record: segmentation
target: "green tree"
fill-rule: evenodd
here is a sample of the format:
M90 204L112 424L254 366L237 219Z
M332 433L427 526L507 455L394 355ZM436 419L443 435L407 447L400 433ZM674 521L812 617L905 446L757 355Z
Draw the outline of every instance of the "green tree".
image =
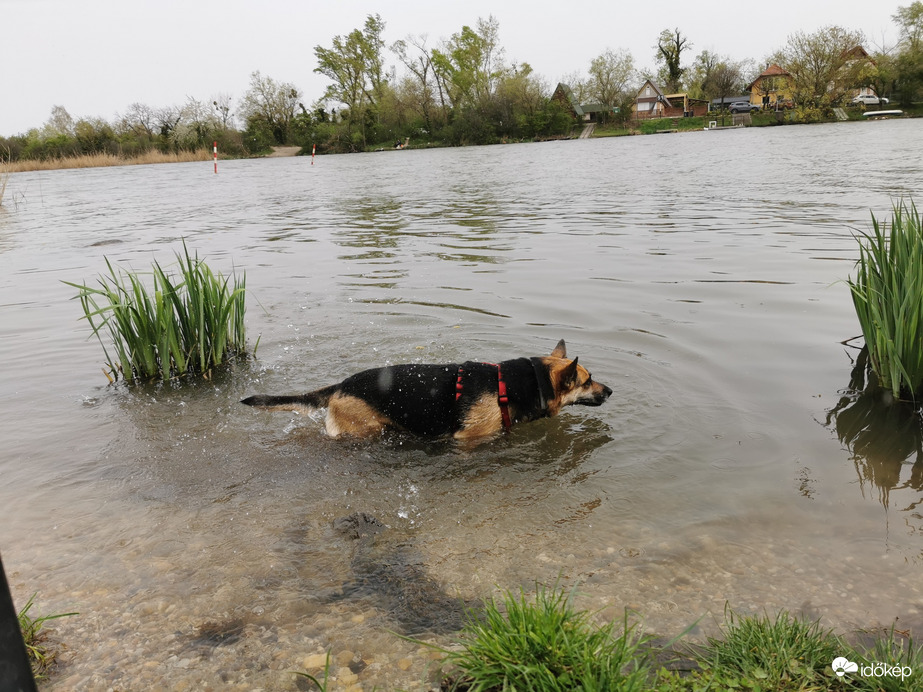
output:
M871 64L866 60L856 58L855 49L862 46L863 36L861 32L847 30L838 26L828 26L810 34L798 32L790 36L786 45L777 56L777 63L790 74L794 100L798 105L823 111L840 102L849 90L863 86Z
M75 135L80 151L84 153L105 153L117 154L119 150L117 136L112 126L101 118L81 118L74 125Z
M483 107L488 103L498 81L503 76L503 50L499 45L499 22L492 15L486 20L479 18L475 30L466 25L449 39L441 50L433 50L432 63L453 108Z
M691 67L687 72L688 76L687 83L687 92L691 98L709 99L713 97L714 87L713 82L716 70L722 59L719 55L711 51L704 50L695 58Z
M331 48L316 46L314 50L319 66L313 70L329 78L332 83L328 86L323 100L340 103L346 106L345 122L347 138L355 148L364 148L367 142L368 124L375 124L388 82L383 56L384 42L381 35L386 25L378 14L367 17L363 30L355 29L346 36L335 36Z
M514 65L503 74L496 87L495 101L497 105L497 113L500 119L499 132L506 137L532 139L540 135L545 134L549 116L546 108L549 97L548 85L536 74L527 62L520 65Z
M283 145L288 143L290 125L299 108L301 96L300 91L290 83L279 83L269 77L263 77L258 70L251 74L250 87L242 99L241 111L247 124L248 138L251 145L259 144L258 149L252 149L254 152L272 144Z
M499 43L499 22L491 15L488 19L479 18L474 29L466 25L439 48L432 51L432 62L440 91L446 103L451 123L450 135L456 143L484 143L496 141L502 117L501 109L495 98L497 86L506 75L508 70L503 61L504 52Z
M691 97L710 101L715 100L723 101L730 97L743 93L746 89L746 71L747 61L734 61L730 57L721 55L708 51L703 51L696 59L691 69L688 90Z
M897 54L892 64L895 80L899 89L902 105L908 106L918 97L923 81L923 2L917 0L906 7L899 7L897 13L892 18L899 28L900 40Z
M632 55L628 51L620 50L616 52L608 49L592 60L589 69L589 77L586 86L590 98L608 106L610 110L617 108L621 109L623 103L632 90L637 80L637 76Z
M661 75L662 81L668 93L677 93L682 89L683 76L686 71L681 65L682 53L692 47L687 38L681 34L680 30L677 28L672 31L668 29L663 30L658 39L656 57L657 61L661 66Z

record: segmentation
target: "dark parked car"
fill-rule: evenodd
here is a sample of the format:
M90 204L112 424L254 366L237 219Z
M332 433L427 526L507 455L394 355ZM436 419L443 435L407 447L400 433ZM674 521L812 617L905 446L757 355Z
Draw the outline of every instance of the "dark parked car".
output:
M729 107L729 111L734 114L739 113L756 112L760 110L760 106L759 105L744 101L731 103Z

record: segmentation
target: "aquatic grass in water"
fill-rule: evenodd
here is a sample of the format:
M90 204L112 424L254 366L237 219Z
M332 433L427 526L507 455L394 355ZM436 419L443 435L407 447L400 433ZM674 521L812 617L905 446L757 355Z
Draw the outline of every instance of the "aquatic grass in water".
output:
M183 254L176 253L181 275L178 282L155 261L152 271L153 291L148 290L138 274L117 269L106 259L108 274L99 277L99 288L65 282L78 289L84 315L101 344L112 376L117 380L119 373L128 382L138 379L167 379L188 373L206 373L232 356L246 354L245 313L245 275L228 277L215 273L198 257L191 257L184 243ZM114 357L106 346L101 333L105 329L110 336Z
M890 391L895 398L905 397L916 400L923 392L923 229L918 211L912 201L909 207L902 202L894 207L891 223L880 222L872 215L872 231L862 232L859 238L860 256L856 266L856 277L848 281L857 315L869 353L871 366L883 388Z
M501 607L493 600L486 602L483 617L472 615L462 631L462 650L447 652L446 662L458 672L449 689L476 691L503 690L559 691L570 690L598 691L619 689L626 691L647 689L650 672L647 654L642 649L645 639L626 623L622 634L615 634L613 624L598 626L593 623L589 613L572 609L572 598L559 589L548 590L542 587L537 590L534 603L529 603L522 591L517 598L506 592Z
M18 613L19 624L28 657L34 674L37 679L41 679L54 661L55 655L44 643L46 633L43 630L44 623L50 620L77 615L76 612L56 614L32 618L29 613L34 604L35 594L33 594L25 605Z

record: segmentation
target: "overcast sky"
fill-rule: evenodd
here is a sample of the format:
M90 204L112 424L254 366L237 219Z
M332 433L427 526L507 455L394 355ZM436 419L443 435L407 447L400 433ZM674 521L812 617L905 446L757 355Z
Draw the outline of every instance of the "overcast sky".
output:
M702 50L759 62L784 45L788 36L798 31L811 32L830 24L865 32L867 49L894 44L898 32L891 18L899 6L910 6L912 0L785 0L711 3L671 0L651 2L543 2L539 0L430 0L426 1L308 0L0 0L0 136L17 135L47 122L53 105L62 105L74 117L101 117L110 122L135 101L154 107L180 106L190 97L209 102L218 92L232 95L232 107L247 90L251 72L257 70L279 82L290 82L302 91L307 106L322 95L328 80L315 73L314 46L331 46L333 37L363 26L366 15L378 13L386 23L384 37L388 45L410 34L428 34L430 46L491 13L499 20L500 40L508 61L527 62L552 86L563 76L578 71L584 75L591 59L607 49L630 51L638 68L653 67L655 41L662 30L678 28L693 44L684 65ZM397 63L389 51L388 64Z

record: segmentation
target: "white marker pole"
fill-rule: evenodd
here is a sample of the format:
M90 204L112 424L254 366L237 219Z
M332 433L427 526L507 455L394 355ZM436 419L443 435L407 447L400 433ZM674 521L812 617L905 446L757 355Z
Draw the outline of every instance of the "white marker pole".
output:
M217 141L214 141L213 152L214 150L214 173L217 174L217 160L218 162L217 153Z

